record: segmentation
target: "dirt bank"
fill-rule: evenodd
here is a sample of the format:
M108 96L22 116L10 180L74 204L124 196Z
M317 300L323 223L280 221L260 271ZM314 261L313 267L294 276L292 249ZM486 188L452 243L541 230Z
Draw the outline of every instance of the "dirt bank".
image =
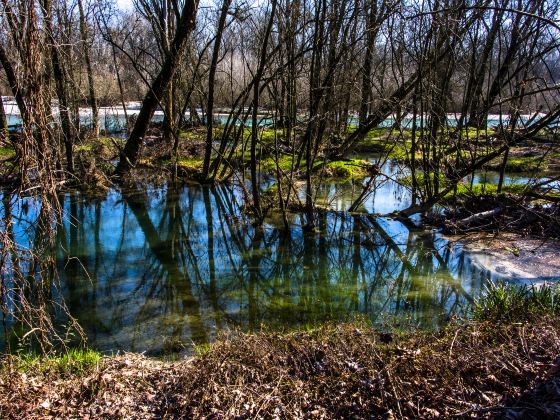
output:
M512 233L501 232L496 234L484 233L472 233L462 236L450 236L450 240L457 240L464 244L465 249L477 264L497 277L507 277L514 281L521 283L532 283L555 282L560 280L560 242L556 240L549 240Z
M560 394L557 388L545 385L558 383L558 365L556 359L560 350L560 318L544 318L530 322L506 325L479 322L461 326L454 324L436 334L418 334L399 337L380 334L370 328L353 325L328 326L309 333L240 335L213 345L203 355L186 360L165 362L133 354L103 358L98 365L83 373L63 373L42 368L40 364L22 371L9 367L6 360L0 378L0 412L4 418L80 417L131 418L199 418L205 416L212 418L380 418L497 417L533 416L541 418L560 416Z

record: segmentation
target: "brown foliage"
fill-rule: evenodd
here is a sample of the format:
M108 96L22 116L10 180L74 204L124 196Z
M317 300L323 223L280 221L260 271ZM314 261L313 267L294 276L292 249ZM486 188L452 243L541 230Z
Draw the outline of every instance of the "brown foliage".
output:
M95 416L144 418L165 417L198 418L204 416L215 418L250 417L311 418L387 418L479 417L528 415L553 417L559 413L558 377L556 359L560 346L560 319L546 319L525 324L497 325L478 323L451 326L439 333L411 335L399 338L352 325L329 326L312 333L240 335L214 344L205 355L178 362L163 362L131 354L103 359L98 368L84 375L62 377L40 372L12 373L5 367L0 383L0 412L7 417L90 417Z

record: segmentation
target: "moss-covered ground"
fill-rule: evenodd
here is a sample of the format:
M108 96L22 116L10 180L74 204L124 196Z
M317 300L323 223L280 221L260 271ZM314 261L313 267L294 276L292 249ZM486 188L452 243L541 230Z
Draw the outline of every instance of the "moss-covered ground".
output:
M0 147L0 158L7 158L11 157L15 155L15 151L12 148L8 147Z

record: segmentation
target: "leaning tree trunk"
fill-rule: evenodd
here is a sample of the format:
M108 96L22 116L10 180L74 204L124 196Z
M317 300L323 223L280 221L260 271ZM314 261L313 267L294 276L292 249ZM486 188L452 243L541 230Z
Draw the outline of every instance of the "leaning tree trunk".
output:
M173 42L159 73L151 85L143 101L138 117L130 135L122 152L120 160L116 170L116 175L123 175L134 167L139 157L141 144L148 128L154 112L165 92L177 68L186 46L189 35L195 27L198 4L198 0L186 0L184 4Z
M18 81L13 64L8 58L5 50L2 44L0 42L0 63L4 69L8 83L10 87L12 94L15 99L19 110L22 121L25 126L29 126L29 114L27 105L25 99L23 90Z

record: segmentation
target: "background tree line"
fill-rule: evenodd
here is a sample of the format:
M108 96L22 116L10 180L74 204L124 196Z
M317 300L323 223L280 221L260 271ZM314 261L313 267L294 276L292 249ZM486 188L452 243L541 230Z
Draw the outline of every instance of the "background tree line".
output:
M412 114L410 141L406 143L412 174L413 190L423 206L438 200L459 180L490 159L507 155L509 148L555 122L559 113L558 1L506 0L312 0L251 2L232 0L209 2L165 0L134 0L132 11L120 11L113 2L74 0L1 0L0 53L2 93L15 97L29 142L20 159L34 157L44 173L59 180L74 174L74 148L88 132L99 133L98 106L124 106L130 101L142 102L139 117L130 121L128 139L122 151L117 173L123 176L139 161L143 139L156 109L164 111L162 140L174 156L178 153L180 131L189 125L207 125L201 181L229 178L237 170L249 169L254 214L262 218L258 162L263 144L256 128L246 140L243 127L257 127L265 114L283 134L274 140L275 153L292 155L293 169L306 171L306 208L309 225L313 225L312 170L317 159L338 159L351 153L368 132L390 117L395 118L395 131L403 130L400 122ZM469 137L466 126L485 131L489 113L503 115L503 126L491 150ZM293 180L278 166L279 203L285 209ZM217 111L228 115L218 135L212 123ZM81 108L90 109L93 123L85 125L79 118ZM239 167L235 160L240 149L251 157ZM450 131L449 112L456 113L456 121ZM433 174L418 180L417 171Z

